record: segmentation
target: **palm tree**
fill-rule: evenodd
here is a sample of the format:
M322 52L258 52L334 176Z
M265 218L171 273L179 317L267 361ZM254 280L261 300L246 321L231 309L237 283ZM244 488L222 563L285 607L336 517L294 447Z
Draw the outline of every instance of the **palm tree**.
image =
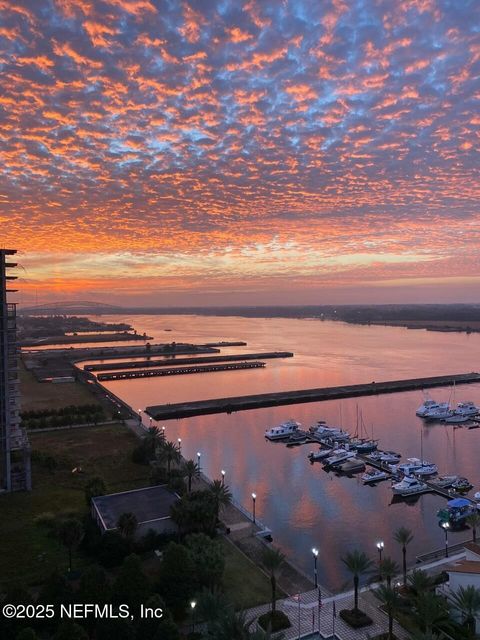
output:
M262 558L262 562L266 570L269 572L272 592L272 606L271 611L275 614L276 608L276 596L277 578L285 558L284 554L280 550L269 547L263 549Z
M382 585L377 589L376 594L384 606L389 619L388 638L389 640L393 640L393 629L394 615L399 609L401 604L401 600L398 594L397 590L393 589L389 586Z
M102 496L107 493L107 489L105 483L102 478L98 476L94 476L88 480L85 486L85 499L89 508L91 504L91 500L93 497Z
M386 578L387 586L391 588L391 582L393 577L399 573L399 566L391 557L387 556L383 558L379 564L379 572L382 579Z
M247 619L245 611L236 614L232 607L228 607L217 621L212 626L209 630L209 637L213 640L251 640L250 628L253 623L254 619Z
M476 511L466 517L466 522L472 529L472 541L476 543L476 536L477 530L480 526L480 512Z
M77 518L67 518L61 522L58 528L58 536L61 542L68 550L69 566L69 571L71 574L72 568L72 550L78 547L84 535L84 529L82 524Z
M411 589L416 597L420 595L420 594L431 590L434 584L432 578L424 571L420 569L414 569L408 577L408 581Z
M121 535L130 540L133 537L138 526L138 521L136 517L133 513L129 512L121 514L117 522L117 527Z
M454 607L456 609L461 613L464 623L472 634L475 634L476 617L480 610L480 589L473 586L472 584L466 587L459 587L457 591L452 595L451 600Z
M369 559L365 553L355 550L346 554L342 561L353 576L354 584L354 612L356 613L359 611L358 606L358 589L360 576L370 570L373 564L373 561Z
M163 459L167 461L167 472L170 476L171 464L173 462L180 462L181 458L181 454L177 444L170 441L168 441L163 444L160 455Z
M441 624L445 625L449 621L448 608L445 599L439 596L432 591L418 591L415 599L414 608L418 626L430 640L433 638L433 629Z
M214 480L209 489L215 500L215 508L216 520L218 520L219 515L221 507L227 506L231 503L232 495L230 491L228 486L224 485L222 481L218 480Z
M183 476L188 478L188 491L190 494L191 490L192 478L194 477L198 478L200 474L200 470L198 464L191 460L187 460L183 466Z
M157 450L158 446L163 442L163 438L159 428L155 426L148 427L148 429L143 439L143 442L146 449L152 457L155 457Z
M402 546L403 566L403 584L405 588L407 581L407 572L406 549L407 545L413 540L413 535L411 531L405 527L401 526L394 534L394 539Z

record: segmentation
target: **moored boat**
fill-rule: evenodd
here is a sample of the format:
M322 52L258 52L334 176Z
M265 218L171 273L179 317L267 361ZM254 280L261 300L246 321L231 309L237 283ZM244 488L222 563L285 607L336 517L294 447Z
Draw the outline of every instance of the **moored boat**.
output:
M351 458L355 457L355 452L342 448L338 448L331 454L334 454L329 457L327 457L324 464L331 467L335 466Z
M439 471L436 464L417 458L408 458L406 462L397 466L399 471L407 476L414 475L426 476L433 475Z
M320 449L316 452L310 452L307 457L311 462L324 460L326 458L332 455L332 450L330 449Z
M428 490L428 486L417 478L412 476L405 476L400 482L392 484L392 490L395 495L405 496L412 495L424 492Z
M377 482L383 480L387 479L389 477L387 472L375 468L371 468L362 475L362 480L364 484L368 484Z
M441 509L437 512L437 516L439 519L439 525L444 526L446 522L453 529L462 527L468 517L477 511L476 505L471 502L471 501L464 498L454 498L456 499L449 500L446 508Z
M439 488L447 488L452 486L454 482L458 479L458 475L446 475L442 476L439 476L438 478L431 480L431 484L434 485Z
M277 426L271 428L265 432L265 438L272 440L276 440L287 439L294 433L298 430L301 424L293 420L289 420Z
M453 482L451 486L455 491L462 492L466 492L470 490L473 486L466 477L459 477L458 479Z
M344 462L343 462L336 466L336 470L338 470L344 473L357 473L365 471L365 463L361 460L355 457L354 457Z

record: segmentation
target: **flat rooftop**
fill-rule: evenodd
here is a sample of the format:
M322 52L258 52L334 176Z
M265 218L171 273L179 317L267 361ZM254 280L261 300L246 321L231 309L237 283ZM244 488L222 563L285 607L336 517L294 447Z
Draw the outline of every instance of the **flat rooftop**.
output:
M177 495L168 490L163 484L159 486L147 487L129 491L92 498L92 502L106 530L115 529L120 516L125 513L133 513L137 519L139 525L170 517L170 507L178 501Z

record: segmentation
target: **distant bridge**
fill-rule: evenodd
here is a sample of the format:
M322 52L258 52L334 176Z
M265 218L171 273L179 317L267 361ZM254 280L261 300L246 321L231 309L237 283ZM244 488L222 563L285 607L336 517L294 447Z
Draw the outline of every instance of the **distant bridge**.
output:
M19 308L19 315L61 315L84 314L90 313L96 315L113 313L121 311L122 307L90 301L60 301L47 304L24 307Z

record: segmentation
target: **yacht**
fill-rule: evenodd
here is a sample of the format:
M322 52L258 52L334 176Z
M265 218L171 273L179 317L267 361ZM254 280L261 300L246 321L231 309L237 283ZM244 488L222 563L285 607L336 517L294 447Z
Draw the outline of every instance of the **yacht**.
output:
M454 482L458 479L458 475L452 475L448 476L440 476L437 478L431 481L431 484L434 485L439 488L448 488L452 486Z
M308 454L308 458L311 462L324 460L326 458L332 455L332 450L328 449L320 449L316 452L313 452L313 451Z
M293 420L289 420L276 427L271 428L265 432L265 438L270 440L274 440L287 439L294 433L298 430L301 425L297 422Z
M451 485L454 490L460 492L466 492L470 490L473 486L466 477L459 477Z
M331 456L326 458L325 462L325 466L334 466L351 458L355 457L355 452L342 448L338 448Z
M362 475L362 480L364 484L374 483L388 478L388 473L379 469L371 468Z
M435 401L431 399L427 398L426 398L423 403L416 411L416 415L420 417L425 417L428 412L434 409L436 409L440 407L440 405Z
M314 435L318 436L322 438L328 438L332 440L347 440L351 437L347 432L340 428L336 427L329 427L325 421L318 421L314 426L310 427L309 431Z
M388 464L392 463L394 464L398 463L399 459L401 458L401 454L391 451L375 451L366 457L374 461L380 462Z
M433 408L427 411L422 417L427 420L443 420L448 418L454 415L453 411L450 407L449 403L441 403Z
M376 450L378 445L376 440L369 439L361 440L351 440L349 444L351 448L353 448L359 453L364 453L362 454L370 453Z
M343 462L336 466L336 470L340 471L347 474L352 473L357 473L365 471L365 463L361 460L355 457L347 460Z
M408 458L406 463L398 465L398 471L402 472L405 476L409 476L413 474L418 475L424 476L433 475L438 472L437 465L418 458Z
M406 475L401 482L396 483L392 484L392 490L395 495L406 496L421 493L428 490L428 486L422 482L418 479L414 477Z

